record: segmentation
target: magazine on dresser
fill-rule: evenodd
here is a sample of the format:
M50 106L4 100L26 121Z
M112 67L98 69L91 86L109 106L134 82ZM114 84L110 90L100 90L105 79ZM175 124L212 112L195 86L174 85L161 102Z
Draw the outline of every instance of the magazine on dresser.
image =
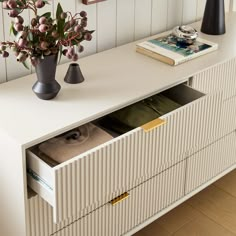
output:
M187 44L179 42L175 36L170 34L163 36L148 40L137 44L136 49L137 52L161 61L170 65L177 65L193 59L206 54L214 51L218 49L218 44L204 39L199 37L191 44Z

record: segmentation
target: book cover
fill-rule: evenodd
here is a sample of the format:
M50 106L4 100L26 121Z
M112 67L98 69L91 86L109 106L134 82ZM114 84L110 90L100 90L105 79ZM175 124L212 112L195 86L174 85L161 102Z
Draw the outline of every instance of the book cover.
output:
M197 38L197 39L193 44L189 45L178 42L176 37L170 34L170 35L165 36L143 42L136 45L136 51L143 54L159 60L168 64L172 65L176 65L180 64L197 57L213 51L217 49L218 45L215 43L205 40L201 38Z

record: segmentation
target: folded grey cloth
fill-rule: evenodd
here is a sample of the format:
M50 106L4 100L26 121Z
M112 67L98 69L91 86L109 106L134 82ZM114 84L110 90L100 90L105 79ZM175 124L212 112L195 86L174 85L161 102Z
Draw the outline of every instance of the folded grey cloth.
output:
M55 161L61 163L74 157L99 145L108 141L114 138L109 134L100 128L91 123L88 123L60 136L51 139L39 145L39 150Z

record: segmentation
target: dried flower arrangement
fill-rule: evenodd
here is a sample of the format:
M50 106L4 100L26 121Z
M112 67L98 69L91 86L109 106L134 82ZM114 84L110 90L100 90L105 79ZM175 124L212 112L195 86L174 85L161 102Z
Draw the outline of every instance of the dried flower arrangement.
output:
M49 4L48 0L1 0L3 9L4 9L9 11L8 15L14 19L14 22L12 22L10 32L15 35L15 40L11 42L11 41L0 42L0 54L5 58L9 56L9 52L6 50L10 49L14 52L17 58L17 61L23 63L28 68L26 61L29 58L34 67L37 63L39 58L42 59L47 56L59 53L64 56L73 61L77 61L79 57L78 54L82 52L84 48L80 43L85 40L90 41L92 38L92 34L94 31L87 30L87 14L84 10L74 15L69 12L64 12L60 4L57 5L56 16L54 20L51 12L47 12L42 15L38 15L38 9L42 8L47 4ZM30 10L34 13L29 25L24 25L25 21L21 14L26 9Z

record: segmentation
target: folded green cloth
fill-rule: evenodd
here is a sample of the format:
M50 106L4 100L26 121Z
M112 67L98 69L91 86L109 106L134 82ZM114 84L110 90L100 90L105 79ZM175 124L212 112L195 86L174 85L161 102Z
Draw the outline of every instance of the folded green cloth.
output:
M151 107L161 116L172 111L182 106L169 98L161 94L157 94L159 95L155 95L145 100L144 101Z
M124 108L108 115L102 122L103 126L121 134L129 131L137 127L139 127L165 114L182 106L162 94L159 94Z

